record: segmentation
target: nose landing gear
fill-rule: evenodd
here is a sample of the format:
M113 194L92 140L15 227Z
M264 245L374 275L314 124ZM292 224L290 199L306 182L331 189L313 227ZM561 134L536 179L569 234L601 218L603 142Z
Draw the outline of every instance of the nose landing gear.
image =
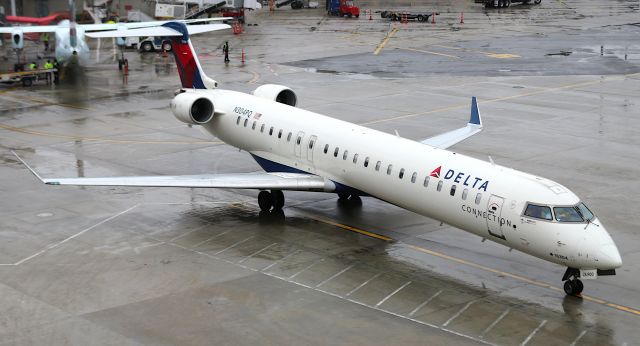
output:
M565 281L564 286L563 285L564 290L567 295L576 296L580 296L583 290L584 286L581 280L579 280L580 274L579 270L574 268L568 267L564 275L562 280Z

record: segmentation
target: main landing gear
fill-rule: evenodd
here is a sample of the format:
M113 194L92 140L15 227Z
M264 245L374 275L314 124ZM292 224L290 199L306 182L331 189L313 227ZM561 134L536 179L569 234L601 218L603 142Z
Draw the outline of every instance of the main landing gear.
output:
M583 290L584 286L581 280L579 280L580 275L578 269L568 267L564 275L562 280L565 281L564 286L564 290L567 295L575 296L579 296Z
M282 209L284 205L285 201L284 195L281 190L271 190L271 192L265 190L259 191L258 200L258 204L261 210L267 212L272 210L277 211Z
M341 193L339 193L338 196L338 203L341 205L348 206L346 205L354 206L358 206L362 205L362 201L360 197L361 196Z

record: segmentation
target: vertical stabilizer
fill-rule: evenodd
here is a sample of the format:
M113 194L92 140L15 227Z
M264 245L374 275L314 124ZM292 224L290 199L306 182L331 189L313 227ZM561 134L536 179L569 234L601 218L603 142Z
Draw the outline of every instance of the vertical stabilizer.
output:
M178 36L170 37L173 52L183 88L204 89L213 89L217 87L217 82L209 77L204 73L190 40L187 26L183 23L179 22L169 22L161 25L180 32L183 36Z

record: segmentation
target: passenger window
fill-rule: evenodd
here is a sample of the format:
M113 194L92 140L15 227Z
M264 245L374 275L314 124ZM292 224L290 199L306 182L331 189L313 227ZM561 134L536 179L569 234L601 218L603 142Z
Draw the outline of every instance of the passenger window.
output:
M334 157L337 157L339 152L339 147L336 147L334 151Z
M376 171L380 171L379 170L381 166L381 161L377 161L375 168Z
M548 220L553 220L552 215L550 207L546 206L542 206L533 204L528 204L523 215L539 219Z
M309 141L308 149L309 147L309 149L313 149L314 144L314 140L313 139Z
M426 176L424 180L423 185L424 187L428 187L429 182L430 178L430 176Z
M238 116L237 119L236 124L239 125L240 124L241 116Z
M329 147L329 146L330 145L326 144L323 151L325 155L326 154L327 154Z
M283 134L282 128L280 131L279 129L278 138L279 140L282 136L282 132Z
M244 127L247 127L248 121L248 119L245 119L244 122Z
M417 178L417 172L414 172L412 175L411 179L411 183L415 183L415 182Z
M353 163L355 164L357 163L358 157L359 155L356 153L353 158Z
M467 199L468 193L468 189L465 188L463 191L462 195L462 199L465 200Z
M297 145L300 145L302 137L300 136L298 136L296 142Z
M475 200L475 204L478 205L480 204L482 198L482 194L480 193L479 192L476 196Z
M440 192L441 190L443 185L443 181L441 179L438 183L437 187L437 191Z
M275 127L270 127L269 134L271 136L273 132L274 128Z
M260 130L261 133L263 133L265 128L265 124L262 124Z
M584 221L578 211L575 207L553 207L556 220L560 222L582 222Z
M391 163L388 167L387 172L388 175L390 175L392 171L392 166Z
M456 189L457 187L456 185L452 185L450 190L450 194L451 196L455 196Z
M290 142L292 135L291 131L290 133L289 131L287 138L287 142Z
M343 160L346 160L348 156L348 150L345 150L343 153Z
M364 167L368 167L369 161L369 157L366 157L364 163Z
M403 179L404 174L405 170L406 169L402 168L399 173L399 179Z
M254 121L252 125L252 130L255 130L257 123L257 121Z

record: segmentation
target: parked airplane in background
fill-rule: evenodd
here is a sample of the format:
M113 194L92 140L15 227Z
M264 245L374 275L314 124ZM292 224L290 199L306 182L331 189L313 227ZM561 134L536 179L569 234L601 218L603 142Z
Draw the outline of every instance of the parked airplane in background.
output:
M154 27L167 23L169 21L159 21L126 23L104 24L80 24L67 20L62 20L56 25L24 26L0 27L0 34L11 34L11 39L12 47L16 50L17 54L24 48L24 35L31 33L55 33L55 54L57 61L63 64L69 60L73 55L77 55L81 64L86 64L89 58L89 48L85 40L85 33L96 32L113 31L114 35L104 35L99 37L120 37L115 35L116 30L121 33L124 30L130 29ZM228 28L226 24L210 24L206 26L212 30L205 30L201 27L198 32L203 32ZM184 20L185 23L193 23L197 22L223 20L228 18L208 18L206 19ZM144 32L139 32L141 36L149 36ZM215 25L220 25L216 29Z
M251 173L168 176L42 179L30 168L39 179L50 185L128 186L259 189L258 204L263 211L279 210L285 205L284 190L329 192L338 194L340 199L357 200L362 196L372 196L545 260L568 267L563 277L565 293L578 296L584 288L580 278L593 279L600 275L615 275L615 270L623 264L613 240L597 218L577 196L564 186L550 180L472 158L445 149L481 131L482 123L476 100L472 97L470 121L465 127L417 142L297 108L297 96L289 87L270 84L260 86L251 95L235 91L216 89L217 83L205 75L191 45L187 28L183 23L168 23L163 26L180 31L182 35L173 37L173 50L183 86L171 102L171 109L177 119L188 124L201 126L213 135L233 146L249 152L266 172Z

